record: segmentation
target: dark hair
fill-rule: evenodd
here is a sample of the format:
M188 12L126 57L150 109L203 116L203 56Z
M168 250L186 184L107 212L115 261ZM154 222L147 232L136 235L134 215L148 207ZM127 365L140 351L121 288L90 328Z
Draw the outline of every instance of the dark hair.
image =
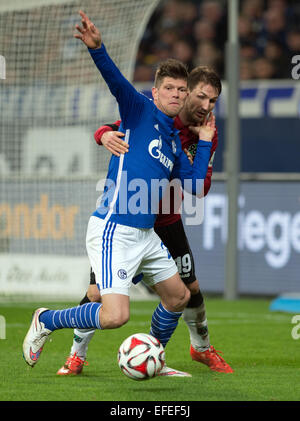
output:
M207 66L197 66L197 67L193 69L190 73L188 77L188 89L191 91L201 82L205 83L210 85L216 89L219 95L221 94L222 88L221 80L220 79L216 72L211 68Z
M182 79L187 81L188 79L188 72L187 67L185 64L178 60L174 59L168 59L160 64L156 71L155 76L154 86L158 88L161 84L162 83L164 78L166 77L170 77L174 79Z

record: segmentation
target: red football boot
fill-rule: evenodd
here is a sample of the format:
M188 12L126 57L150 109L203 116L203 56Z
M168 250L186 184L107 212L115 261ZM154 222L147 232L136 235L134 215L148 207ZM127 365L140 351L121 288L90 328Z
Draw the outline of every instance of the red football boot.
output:
M65 364L60 368L56 374L61 375L71 375L69 374L77 375L81 373L84 365L88 365L88 363L80 358L74 352L74 354L68 357Z
M234 371L225 361L225 360L217 353L221 351L216 351L212 345L208 350L207 350L203 352L198 351L194 349L192 345L191 345L190 349L190 353L192 358L192 360L200 362L206 365L213 371L227 373L233 373Z

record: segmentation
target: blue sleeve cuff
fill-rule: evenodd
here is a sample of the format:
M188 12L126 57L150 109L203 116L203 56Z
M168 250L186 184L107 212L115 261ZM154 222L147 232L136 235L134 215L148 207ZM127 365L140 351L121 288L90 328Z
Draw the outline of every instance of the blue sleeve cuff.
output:
M211 147L212 145L212 141L208 142L209 141L205 141L200 139L198 142L198 144L200 144L202 146L207 146Z
M106 49L104 43L102 42L100 47L96 49L92 49L88 47L88 50L91 55L96 55L100 53L101 53L101 54L105 52L106 54Z

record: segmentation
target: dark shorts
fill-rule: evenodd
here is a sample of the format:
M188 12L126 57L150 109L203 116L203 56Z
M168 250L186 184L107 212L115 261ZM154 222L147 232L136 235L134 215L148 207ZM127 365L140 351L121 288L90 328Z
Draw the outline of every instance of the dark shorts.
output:
M177 266L180 276L182 280L185 284L190 284L196 280L195 271L194 259L184 229L183 224L181 218L180 220L171 225L155 227L155 231L168 249Z
M171 225L155 227L155 231L169 251L177 266L179 274L182 280L186 284L191 284L196 280L195 271L194 259L184 230L183 224L181 218L180 220ZM90 277L90 285L96 284L95 275L91 268Z

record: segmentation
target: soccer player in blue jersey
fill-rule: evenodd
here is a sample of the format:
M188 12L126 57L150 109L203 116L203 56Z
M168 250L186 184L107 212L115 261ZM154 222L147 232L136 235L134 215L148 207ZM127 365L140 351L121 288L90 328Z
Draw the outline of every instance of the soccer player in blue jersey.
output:
M181 280L175 263L153 228L164 188L154 189L157 185L166 187L170 179L179 179L185 189L191 193L201 195L203 183L207 170L215 127L215 122L212 116L200 130L197 150L192 166L181 147L178 131L174 127L174 118L184 105L187 88L187 70L178 60L170 60L161 66L156 76L155 85L152 92L154 101L137 92L134 88L123 76L108 55L102 42L100 32L84 13L80 12L82 19L82 26L76 25L78 32L75 36L87 46L96 65L106 82L111 92L117 100L122 121L120 128L125 134L126 142L135 146L126 154L120 157L112 156L110 162L103 195L99 206L90 219L87 230L86 243L89 258L102 299L101 303L90 302L84 305L62 310L37 309L33 316L32 322L23 343L23 353L25 360L30 366L34 366L38 360L46 339L54 330L64 328L87 328L107 329L118 328L127 322L130 314L129 291L132 279L137 273L144 272L144 282L153 287L161 299L152 317L151 333L166 346L190 297L190 292Z
M178 202L178 208L181 202L175 199L176 195L182 199L182 190L170 195L169 212L160 212L155 222L154 229L168 249L177 266L181 278L191 292L191 298L184 310L182 318L188 326L190 337L190 355L193 360L208 366L210 370L225 373L230 373L234 371L210 342L205 302L195 271L194 258L184 228L180 210L174 208L174 202ZM180 132L180 137L183 149L191 153L191 161L199 139L197 130L194 128L201 126L213 110L222 88L221 82L218 76L212 69L205 66L197 66L188 76L188 94L183 108L174 120L174 125ZM64 363L57 372L58 375L64 376L81 374L86 361L88 346L97 329L74 329L73 342L69 354ZM128 151L128 145L123 141L124 133L119 132L120 120L113 123L107 124L97 129L94 135L97 144L102 145L109 151L117 156ZM91 301L101 302L101 297L95 279L94 273L90 271L90 284L84 297L80 302L80 306ZM218 143L217 126L213 138L209 165L204 184L204 196L210 191L214 156ZM166 366L160 374L167 376L182 376L182 372Z

